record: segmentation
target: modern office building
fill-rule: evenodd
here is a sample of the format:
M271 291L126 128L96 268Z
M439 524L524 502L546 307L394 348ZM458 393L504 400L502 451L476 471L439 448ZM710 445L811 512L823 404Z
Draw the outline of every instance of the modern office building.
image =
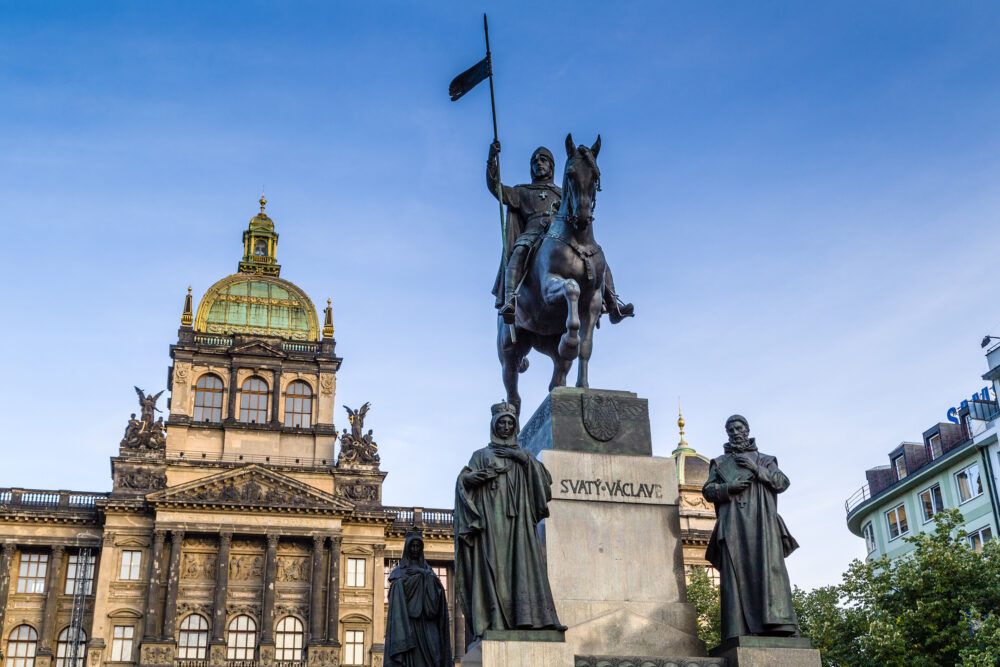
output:
M866 470L867 483L845 502L848 530L865 540L868 558L884 556L895 558L914 549L903 538L932 528L934 515L944 508L958 508L961 512L970 545L977 549L998 535L1000 524L997 475L1000 470L997 437L1000 426L1000 410L996 398L1000 383L1000 344L986 351L989 370L982 378L990 383L948 414L949 421L929 427L917 442L902 442L888 454L888 464ZM983 343L985 348L993 340L988 336Z

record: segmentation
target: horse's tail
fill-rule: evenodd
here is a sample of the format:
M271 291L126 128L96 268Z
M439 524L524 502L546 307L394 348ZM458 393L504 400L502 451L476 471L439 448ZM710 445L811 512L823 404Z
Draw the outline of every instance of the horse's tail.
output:
M523 374L528 370L529 366L529 361L526 356L522 357L518 365L518 373Z

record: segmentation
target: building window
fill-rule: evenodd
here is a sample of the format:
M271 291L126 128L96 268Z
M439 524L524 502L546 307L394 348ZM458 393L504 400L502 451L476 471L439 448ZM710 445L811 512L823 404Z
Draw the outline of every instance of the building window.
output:
M288 386L285 397L285 404L284 427L298 427L307 428L311 426L312 404L312 391L308 384L302 381L294 381Z
M140 572L142 552L138 550L124 550L122 556L120 574L120 580L140 580Z
M980 477L978 463L976 463L955 474L960 504L979 496L983 493L982 482Z
M239 422L247 423L267 423L268 386L264 380L255 376L244 381L241 389L240 412Z
M48 561L48 554L41 553L21 552L16 592L21 593L44 593Z
M366 560L361 558L347 558L347 571L346 586L351 587L365 587L365 568Z
M207 658L208 624L206 619L198 614L191 614L184 618L180 625L180 629L177 646L177 659L189 659L202 660Z
M19 625L12 630L8 638L5 667L33 667L37 643L37 632L29 625Z
M77 576L82 576L85 588L85 595L91 595L93 586L94 564L94 558L90 556L85 563L78 553L68 555L67 571L64 590L64 594L69 595L76 594Z
M988 526L970 533L967 538L972 548L977 552L981 551L984 545L992 539L992 529Z
M134 631L134 627L130 625L115 625L113 631L110 662L132 662Z
M360 630L345 630L344 658L343 665L364 665L364 631Z
M923 516L923 520L925 523L929 521L939 512L944 508L940 485L935 485L920 494L920 499Z
M905 509L904 505L900 505L886 512L886 516L889 530L890 541L908 533L908 528Z
M939 433L929 437L928 444L930 459L934 460L940 457L942 454L941 438Z
M447 566L431 565L431 568L440 581L444 589L445 595L447 598L448 584L448 570Z
M398 566L400 561L397 559L391 559L386 561L386 564L384 568L384 588L385 602L388 603L389 599L389 595L390 583L389 578L391 573L396 566Z
M58 636L57 643L55 667L77 667L85 664L86 646L86 635L82 628L79 632L79 636L77 642L77 651L75 660L70 660L70 649L71 645L70 638L71 628L67 627Z
M257 632L257 626L255 620L247 615L238 615L229 622L229 632L227 640L227 660L253 660L255 655Z
M280 620L276 627L276 648L275 661L302 661L302 649L304 641L304 628L300 620L291 616L287 616Z
M906 465L904 456L901 455L893 459L893 469L894 469L897 481L904 479L907 475Z
M222 410L224 387L222 379L213 374L207 374L200 377L195 386L195 400L193 421L217 423L222 421Z
M868 555L876 550L876 544L873 525L869 521L863 528L863 534L865 541Z

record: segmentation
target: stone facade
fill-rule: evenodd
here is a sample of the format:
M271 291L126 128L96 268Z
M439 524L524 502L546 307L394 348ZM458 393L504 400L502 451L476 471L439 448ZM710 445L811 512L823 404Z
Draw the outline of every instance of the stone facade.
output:
M406 530L423 528L427 560L444 575L451 608L454 647L464 646L464 620L455 606L452 586L453 536L451 511L382 506L383 471L375 465L336 465L335 392L338 366L330 307L321 333L314 313L297 329L280 330L285 304L312 308L299 289L277 277L279 266L260 272L246 249L239 273L225 279L226 291L210 289L194 317L189 296L176 343L171 345L165 444L126 438L111 461L112 491L95 493L0 489L0 645L4 656L33 653L23 667L71 667L73 628L82 628L83 638L77 666L264 667L268 665L381 665L385 622L385 574L401 554ZM269 307L266 334L247 333L247 326L221 332L214 300L233 302ZM83 584L88 552L93 569L89 592ZM265 285L272 296L254 297L254 285ZM199 330L199 321L211 321L216 330ZM273 257L277 233L265 251Z

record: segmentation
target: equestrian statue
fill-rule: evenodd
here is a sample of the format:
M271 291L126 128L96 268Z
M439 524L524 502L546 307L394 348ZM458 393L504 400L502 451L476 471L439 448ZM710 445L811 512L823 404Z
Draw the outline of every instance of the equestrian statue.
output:
M504 236L504 254L493 290L498 311L498 350L508 402L519 411L518 374L528 368L527 354L534 348L552 358L554 367L549 389L564 385L574 360L578 360L577 387L588 387L588 366L592 351L594 330L604 312L614 324L634 315L634 305L623 303L615 292L613 279L602 249L594 239L593 226L596 194L600 189L600 171L596 162L601 145L600 135L592 146L575 145L570 133L565 140L567 158L561 190L552 183L554 162L551 152L543 147L536 150L531 159L532 183L510 187L499 184L498 141L492 143L487 166L487 186L509 208Z

